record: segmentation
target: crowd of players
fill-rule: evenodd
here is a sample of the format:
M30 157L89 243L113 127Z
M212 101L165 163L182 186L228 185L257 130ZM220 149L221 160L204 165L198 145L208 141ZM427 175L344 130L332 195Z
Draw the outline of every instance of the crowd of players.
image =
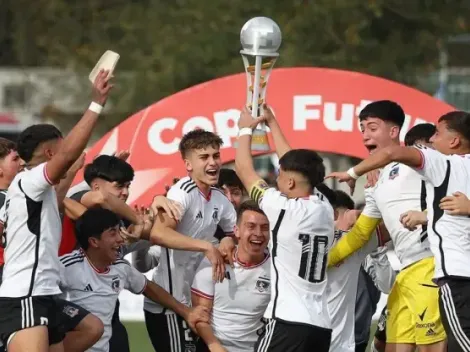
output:
M145 296L144 311L148 335L156 352L367 351L371 323L381 292L390 294L370 350L391 352L424 351L470 351L469 281L470 229L469 173L470 169L470 115L456 110L441 117L436 127L429 124L417 125L406 134L405 147L400 147L399 136L405 118L402 108L395 102L384 100L368 104L359 115L364 144L371 156L353 168L326 176L348 183L352 191L359 176L367 174L364 206L356 206L348 193L330 190L324 183L325 169L321 156L309 149L291 149L270 108L264 105L262 117L254 120L247 108L241 112L235 170L221 169L221 138L211 132L196 129L183 136L179 148L188 175L176 181L164 195L156 196L150 207L130 207L126 202L134 173L126 152L99 156L84 168L84 183L71 187L75 175L85 165L83 152L112 87L107 71L100 72L93 86L93 101L79 122L65 138L53 125L32 125L22 132L17 143L0 139L0 214L4 261L0 297L0 338L4 349L15 352L36 351L130 351L126 330L119 319L119 293L125 289ZM279 160L277 187L271 187L255 172L251 151L251 131L261 122L269 125ZM402 266L396 274L387 258L388 248L393 248ZM142 274L153 269L152 281ZM132 252L132 264L122 258Z

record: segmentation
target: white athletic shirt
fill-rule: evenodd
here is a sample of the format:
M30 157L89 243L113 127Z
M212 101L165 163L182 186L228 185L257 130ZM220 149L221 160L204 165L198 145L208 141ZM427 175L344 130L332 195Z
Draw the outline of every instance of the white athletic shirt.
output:
M55 189L47 175L46 162L36 167L19 173L12 182L8 190L5 203L5 221L4 228L6 240L6 246L4 254L5 260L2 285L0 287L0 297L17 297L51 295L61 294L59 283L60 279L58 250L61 239L62 226L59 214Z
M104 333L98 342L91 348L87 351L98 352L105 352L109 351L109 340L112 334L112 319L119 293L125 288L135 294L141 294L145 289L147 281L145 276L130 266L128 262L124 260L118 260L105 271L101 272L94 267L82 250L76 250L71 253L60 257L61 279L61 287L64 293L65 298L87 310L101 319L104 325Z
M435 279L448 276L470 277L470 268L469 264L470 252L470 218L466 216L451 216L439 208L439 203L442 198L459 191L470 198L470 155L444 155L435 150L421 146L415 146L423 155L423 165L416 169L423 177L426 182L428 207L428 231L430 235L431 248L435 258Z
M375 186L365 190L365 200L366 204L362 214L372 218L382 218L393 242L396 255L404 267L408 266L424 258L432 256L428 239L427 232L420 227L413 231L409 231L401 224L400 219L401 214L411 210L422 211L422 203L424 203L424 191L421 177L411 168L403 164L395 163L391 163L381 170L379 178Z
M316 191L308 198L289 199L274 188L263 189L256 185L251 191L251 197L259 203L260 207L266 214L270 223L271 237L269 244L271 255L271 299L265 314L266 318L327 328L331 328L326 291L327 282L326 277L327 257L334 238L334 215L333 208L325 197Z
M179 233L210 242L214 241L214 234L218 224L226 233L233 232L236 221L236 213L233 206L223 192L212 187L208 199L201 193L193 180L189 176L181 179L168 190L167 198L178 202L183 206L182 217L176 228ZM161 248L160 263L154 272L153 281L170 293L179 301L186 305L190 305L191 299L190 289L196 270L204 256L203 253L197 252L184 251ZM172 313L161 306L145 298L144 303L144 310L154 313Z
M375 234L365 246L347 258L337 266L331 268L327 270L328 278L327 284L328 306L331 318L332 330L332 338L330 348L331 352L355 352L355 318L356 296L358 284L358 277L360 268L366 257L377 248L378 244L377 236ZM335 236L335 242L339 240L346 231L336 231Z
M270 262L268 254L264 261L254 266L246 266L235 260L233 268L226 266L225 280L221 283L214 284L212 277L212 265L207 259L203 260L197 270L191 289L192 293L207 299L213 300L212 327L215 335L228 352L252 352L255 344L258 339L258 333L264 326L262 318L270 299Z

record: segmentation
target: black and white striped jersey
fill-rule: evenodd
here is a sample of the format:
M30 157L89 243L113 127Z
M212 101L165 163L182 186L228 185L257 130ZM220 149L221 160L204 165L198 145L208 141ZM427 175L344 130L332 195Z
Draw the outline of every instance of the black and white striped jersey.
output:
M218 224L225 233L233 232L236 221L236 213L233 206L225 195L218 188L212 188L208 197L204 196L191 178L186 177L179 180L168 192L167 197L180 203L183 209L182 218L175 230L184 235L214 243L214 234ZM203 253L161 248L160 261L153 275L153 281L172 294L177 300L186 305L190 305L191 299L190 289L196 271L203 257ZM164 311L163 307L145 298L144 305L145 310L154 313L160 313Z
M251 197L258 202L270 221L271 237L269 245L271 253L271 299L264 317L326 328L332 328L328 309L328 298L326 293L327 281L326 273L328 253L334 238L334 214L332 206L322 194L317 192L306 198L289 199L274 188L263 189L259 185L253 187L250 193Z
M440 278L448 276L470 277L470 267L468 263L470 256L470 218L466 216L457 216L451 215L440 209L439 204L442 198L459 191L470 198L470 155L445 155L435 150L421 146L415 146L422 154L423 161L422 166L416 169L422 176L426 183L428 211L428 227L429 239L435 259L435 278Z
M58 252L62 229L55 190L47 174L46 162L36 167L19 173L12 182L8 190L5 202L4 223L5 261L2 284L0 288L0 297L23 297L60 294L59 283L60 277Z
M130 291L135 294L141 294L145 289L147 282L146 277L135 269L125 260L118 260L110 266L105 271L101 271L94 267L82 250L76 250L71 253L60 257L61 280L60 286L64 294L64 298L82 307L101 319L104 325L104 333L98 342L87 351L96 352L105 352L109 351L109 340L112 334L112 319L119 293L125 289Z

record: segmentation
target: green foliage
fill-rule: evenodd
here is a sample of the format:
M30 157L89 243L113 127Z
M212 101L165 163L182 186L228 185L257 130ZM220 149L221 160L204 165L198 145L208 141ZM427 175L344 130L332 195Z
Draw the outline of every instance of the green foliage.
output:
M104 50L111 49L121 54L118 70L119 90L113 102L121 113L115 116L108 124L113 125L125 116L179 90L213 78L242 71L243 67L239 52L239 32L245 21L252 17L262 15L271 17L279 24L283 32L283 41L277 66L319 66L349 69L374 74L409 84L415 84L417 76L437 69L438 44L443 38L466 31L470 12L467 0L317 0L313 1L179 0L3 0L9 19L5 33L0 32L0 51L4 51L0 58L0 62L25 66L38 65L72 67L86 75Z

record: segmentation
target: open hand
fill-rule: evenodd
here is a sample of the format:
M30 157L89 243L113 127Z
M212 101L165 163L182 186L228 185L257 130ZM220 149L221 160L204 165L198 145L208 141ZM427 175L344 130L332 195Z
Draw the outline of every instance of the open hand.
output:
M263 117L259 117L255 119L251 116L251 113L249 109L245 106L242 111L240 115L240 117L238 121L238 125L239 129L246 128L248 128L255 129L258 124L262 122L264 118Z
M113 88L113 84L110 83L112 77L109 73L109 70L100 70L94 82L93 87L92 93L93 101L99 105L104 106L108 98L110 90Z
M340 183L346 182L350 188L350 194L353 195L355 189L356 181L355 179L350 176L347 172L334 172L329 174L329 175L325 177L325 180L330 178L334 178L338 180L339 180Z
M189 327L195 332L197 333L196 327L197 323L205 323L210 324L210 311L207 307L201 306L197 306L193 308L189 308L189 312L185 318L186 322L187 322Z
M460 192L456 192L451 196L447 196L441 199L439 207L447 213L451 215L470 215L470 201L465 194Z
M421 226L427 223L427 215L425 212L419 211L415 211L411 210L404 213L400 215L400 221L405 228L411 231L416 230L417 226Z
M178 202L174 201L163 196L159 195L159 196L154 197L151 207L155 216L161 210L165 211L169 217L177 221L181 220L183 209L182 205Z

